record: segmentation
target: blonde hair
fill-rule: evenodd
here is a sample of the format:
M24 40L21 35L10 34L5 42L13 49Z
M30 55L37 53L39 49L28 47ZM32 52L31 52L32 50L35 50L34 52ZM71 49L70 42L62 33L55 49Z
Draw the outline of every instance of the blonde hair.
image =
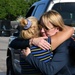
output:
M54 10L51 10L47 12L42 15L39 21L41 22L42 21L45 26L49 29L49 26L48 28L47 24L49 21L54 27L58 27L60 29L58 30L63 30L64 26L64 22L62 17L58 12Z
M36 37L39 37L40 35L40 31L38 25L38 21L35 17L31 16L32 17L29 17L26 19L23 17L18 18L19 23L20 21L20 27L21 25L22 29L20 33L20 37L25 38L23 39L28 39ZM31 26L27 29L24 29L24 25L25 27L28 23L27 19L28 20L31 22Z

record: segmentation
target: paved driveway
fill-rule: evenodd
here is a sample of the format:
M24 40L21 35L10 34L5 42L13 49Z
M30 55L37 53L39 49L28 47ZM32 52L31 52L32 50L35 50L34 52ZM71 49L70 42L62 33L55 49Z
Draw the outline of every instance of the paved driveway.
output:
M8 43L9 37L0 37L0 75L6 75L6 56Z

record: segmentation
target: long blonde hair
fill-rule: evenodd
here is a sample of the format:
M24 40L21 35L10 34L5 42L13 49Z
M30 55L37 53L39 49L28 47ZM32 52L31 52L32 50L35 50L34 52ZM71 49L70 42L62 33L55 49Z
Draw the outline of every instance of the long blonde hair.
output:
M45 12L41 17L39 21L40 23L42 21L44 25L48 28L49 28L47 25L48 21L49 22L55 27L58 27L60 31L63 30L64 26L64 22L62 17L58 12L54 10L50 10L50 11Z
M28 17L26 20L24 17L21 17L17 19L20 23L20 25L22 28L20 29L22 29L20 33L20 37L25 38L23 39L28 39L36 37L39 37L40 35L40 31L38 25L39 27L38 22L38 21L35 17L31 16L32 17ZM24 29L24 28L28 23L27 19L28 20L31 22L31 26L27 29Z

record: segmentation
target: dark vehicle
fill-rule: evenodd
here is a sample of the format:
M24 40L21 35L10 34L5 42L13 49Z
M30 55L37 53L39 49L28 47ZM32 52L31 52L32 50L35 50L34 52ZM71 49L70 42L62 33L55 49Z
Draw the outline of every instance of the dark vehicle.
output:
M11 27L12 29L11 25L11 21L9 20L0 20L0 36L5 36L6 37L11 35Z
M41 0L37 2L32 5L29 10L26 16L26 17L33 16L34 16L39 19L42 14L47 11L53 9L58 11L62 16L64 20L65 24L69 25L70 26L75 27L75 1L73 0ZM22 50L18 49L18 50L8 47L7 52L7 75L23 75L24 73L24 65L23 67L24 63L23 65L21 63L20 65L21 59L23 59L23 56L20 51ZM15 38L18 36L16 34L14 38L13 35L12 35L9 40L9 43ZM19 31L17 30L17 28L15 32Z

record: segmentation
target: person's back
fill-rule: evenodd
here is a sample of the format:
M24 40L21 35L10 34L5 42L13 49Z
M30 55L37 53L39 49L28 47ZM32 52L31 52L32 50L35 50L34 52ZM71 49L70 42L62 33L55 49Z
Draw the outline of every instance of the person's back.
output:
M68 67L72 75L75 75L75 42L73 38L70 38L71 41L69 47L69 58L70 58L68 63Z
M54 64L53 65L55 65L55 67L52 68L56 68L55 71L57 71L63 64L61 65L61 62L59 61L59 63L58 66ZM54 69L52 71L49 70L49 73L50 73L49 75L53 72L53 73L56 73L54 72ZM44 65L42 64L42 65L38 64L38 67L40 65L41 71L43 68L41 68L41 66ZM49 65L47 67L53 66L52 65ZM57 57L55 60L61 57ZM59 52L61 56L61 52ZM62 55L62 57L64 57L64 55ZM46 70L45 71L49 69L46 69L46 67L45 68ZM64 35L62 39L64 38ZM65 60L64 62L67 61ZM62 58L61 60L63 60ZM57 63L56 61L55 63ZM34 62L34 61L31 61ZM57 66L57 69L56 66ZM69 32L70 33L70 32ZM59 37L60 37L60 36ZM57 41L57 40L56 40ZM51 41L52 42L52 41ZM34 44L35 45L35 44ZM52 48L53 48L53 47ZM64 50L64 49L63 49ZM28 56L29 57L29 56ZM31 58L31 57L30 57ZM54 62L53 63L54 63ZM52 64L52 63L51 63ZM47 64L46 64L47 65ZM44 67L44 66L43 66ZM49 68L50 69L50 68ZM48 72L48 71L47 71ZM47 75L48 75L48 74Z
M38 20L34 17L29 17L26 21L23 17L23 19L20 19L20 22L23 29L22 30L20 34L20 37L26 39L34 38L35 37L39 37L40 35L39 27L38 22ZM52 52L49 50L44 50L36 46L33 45L30 47L32 55L36 57L36 59L37 59L44 62L44 63L48 63L50 60L51 62L51 60L53 56L53 52ZM37 75L35 74L39 75L43 75L42 74L39 70L40 69L35 69L35 67L34 67L29 64L23 59L21 57L20 65L21 63L22 73L25 75L31 74L30 75L32 74ZM49 37L47 40L50 44L51 42L50 43L51 39Z
M40 47L35 46L31 46L30 48L31 50L31 54L37 58L35 59L37 59L44 62L45 63L47 63L51 61L53 56L53 52L52 52L49 50L45 50L38 48ZM31 75L31 74L38 75L42 75L42 74L39 69L34 68L34 66L32 66L28 63L27 62L26 60L25 62L25 57L24 59L22 54L21 57L20 62L22 70L21 71L22 74L26 75L30 74ZM48 38L48 42L50 43L50 38Z

